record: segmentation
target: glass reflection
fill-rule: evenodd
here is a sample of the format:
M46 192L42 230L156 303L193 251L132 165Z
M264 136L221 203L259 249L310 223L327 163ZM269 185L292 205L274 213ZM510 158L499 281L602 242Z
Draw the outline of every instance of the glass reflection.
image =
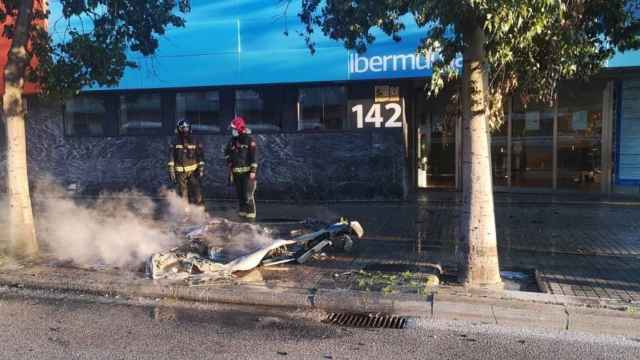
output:
M514 101L512 117L512 142L511 146L512 156L511 172L512 186L517 187L552 188L553 180L553 129L554 113L551 107L538 104L529 104L526 108L517 101Z
M508 186L508 175L507 171L508 157L507 131L508 127L507 123L508 119L505 114L505 119L501 127L492 131L491 136L491 154L493 178L493 182L494 186Z
M601 178L600 177L602 122L602 98L604 83L599 82L584 84L574 84L574 86L566 86L560 91L558 113L558 160L557 183L559 189L570 189L582 191L600 191Z

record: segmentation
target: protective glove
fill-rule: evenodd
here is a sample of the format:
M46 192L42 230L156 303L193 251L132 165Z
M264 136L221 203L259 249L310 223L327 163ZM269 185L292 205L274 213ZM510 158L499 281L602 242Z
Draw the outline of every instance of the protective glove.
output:
M171 182L175 184L176 182L176 175L174 170L172 169L170 170L169 171L169 175Z

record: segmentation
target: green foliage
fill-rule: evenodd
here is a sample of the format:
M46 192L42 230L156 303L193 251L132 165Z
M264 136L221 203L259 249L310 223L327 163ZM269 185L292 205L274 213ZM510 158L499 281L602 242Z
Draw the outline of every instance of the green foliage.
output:
M361 270L356 273L356 286L359 290L374 291L381 291L385 294L390 294L396 292L396 288L399 284L399 280L398 276L391 274L386 274L379 272L368 272Z
M406 271L399 274L376 272L369 272L361 270L356 273L355 282L356 289L367 291L379 291L386 295L404 292L418 293L420 295L427 295L433 290L433 286L428 283L429 275L418 274Z
M52 35L42 26L42 22L34 21L30 29L30 55L37 57L38 65L27 69L27 78L42 85L43 95L55 98L63 98L75 94L83 87L90 85L109 86L116 85L123 75L126 67L135 67L136 64L127 60L127 51L136 52L146 56L153 55L158 46L158 37L163 35L168 27L183 27L186 21L178 14L190 11L190 0L60 0L62 7L62 19L49 19L51 13L35 10L32 15L33 20L48 20L51 25L60 23L68 25L61 42L54 42ZM17 17L18 0L4 1L5 9L0 12L0 22L5 22L8 14ZM12 25L6 26L4 36L12 39L14 29ZM73 21L82 25L72 27Z
M376 40L371 30L377 28L398 41L408 15L423 30L425 35L417 51L440 51L444 59L434 66L434 74L429 85L430 94L436 94L447 82L457 79L458 75L449 64L468 45L463 37L466 30L475 27L483 28L487 39L484 45L490 85L490 107L487 111L494 126L498 126L502 120L504 96L519 94L524 103L534 100L550 103L555 99L558 81L566 79L586 79L598 71L615 52L640 48L640 20L636 17L640 9L640 0L380 0L302 0L302 10L298 16L306 26L305 38L310 49L314 51L313 32L317 27L328 37L342 41L347 48L363 51Z

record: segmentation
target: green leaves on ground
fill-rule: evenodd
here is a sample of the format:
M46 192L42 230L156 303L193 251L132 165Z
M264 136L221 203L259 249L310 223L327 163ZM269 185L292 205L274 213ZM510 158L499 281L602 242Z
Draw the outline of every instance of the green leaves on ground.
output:
M418 273L414 273L407 271L398 274L394 273L370 272L363 270L359 270L355 275L355 287L357 290L370 291L378 291L384 294L409 293L416 293L424 295L430 292L437 283L434 283L432 279L435 275Z

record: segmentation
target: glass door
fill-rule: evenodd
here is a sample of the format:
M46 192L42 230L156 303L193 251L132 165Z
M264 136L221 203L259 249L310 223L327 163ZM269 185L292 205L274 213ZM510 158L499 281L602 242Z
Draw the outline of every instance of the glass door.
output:
M420 93L417 97L417 139L416 143L417 159L416 169L417 173L417 183L418 189L433 188L455 188L456 184L456 120L454 116L447 116L446 109L446 101L441 100L450 98L444 94L436 100L424 100L424 94Z

